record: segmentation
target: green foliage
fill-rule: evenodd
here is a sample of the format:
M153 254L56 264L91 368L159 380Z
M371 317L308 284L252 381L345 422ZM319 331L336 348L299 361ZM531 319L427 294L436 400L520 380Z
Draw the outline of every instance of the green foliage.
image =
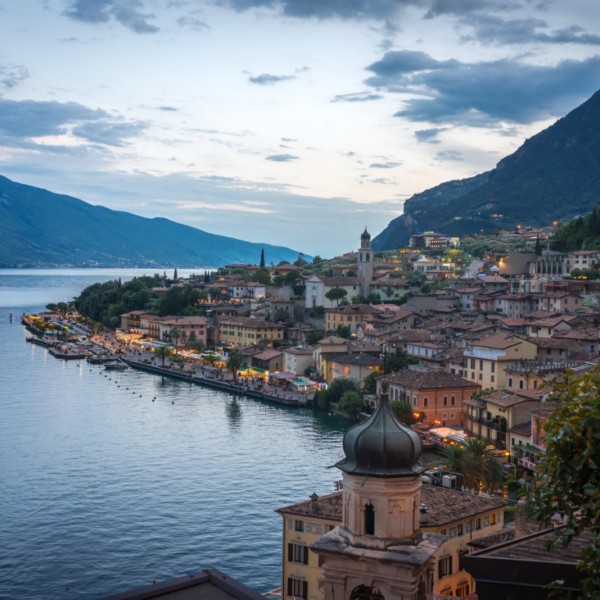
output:
M329 403L339 403L343 395L347 392L359 392L358 386L355 380L347 378L337 378L332 381L327 390L322 390L318 392L315 398L315 405L322 410L326 410Z
M345 392L340 399L339 406L340 410L355 419L362 410L364 406L364 402L362 396L359 392L350 390Z
M496 458L488 447L485 440L477 438L468 439L464 444L446 445L442 451L442 457L436 464L446 470L461 475L463 486L467 489L478 491L482 489L490 492L501 487L503 483L503 474L502 463Z
M261 269L265 268L265 260L264 249L265 248L261 249L260 262L259 266L260 266Z
M307 315L312 318L324 318L325 310L323 306L314 306L316 307L309 308L307 311Z
M340 300L344 299L347 295L348 291L343 288L339 287L332 287L329 291L325 293L325 297L329 300L333 302L335 301L338 306L340 301Z
M269 270L263 267L256 271L255 276L255 281L263 285L271 285L271 276Z
M242 365L243 361L243 355L239 349L233 349L229 352L229 356L227 364L233 375L235 381L237 381L237 376L239 369Z
M379 375L377 372L373 371L364 378L363 383L363 392L367 394L376 394L377 379Z
M556 233L552 241L552 248L556 250L565 251L579 250L583 248L588 249L600 249L600 208L595 208L592 212L584 217L580 217L569 222L558 226Z
M350 326L340 324L339 323L334 332L335 335L346 339L350 339L351 335L351 330Z
M415 424L419 419L415 415L411 406L408 401L402 400L397 401L393 401L391 404L391 408L393 412L395 417L402 423L408 426Z
M567 545L577 536L586 531L591 534L591 540L582 555L579 567L587 576L582 585L586 598L600 598L600 546L597 541L600 536L600 371L598 367L578 377L568 376L555 387L554 398L560 403L545 425L546 455L537 466L535 486L530 497L530 506L533 516L541 520L547 520L558 511L568 519L566 527L557 529L557 541Z
M385 354L383 360L383 372L386 374L402 370L413 364L418 364L418 360L409 356L406 352L399 348L396 348L393 354Z
M323 331L313 331L306 335L306 340L309 345L315 345L319 341L325 337L325 332Z

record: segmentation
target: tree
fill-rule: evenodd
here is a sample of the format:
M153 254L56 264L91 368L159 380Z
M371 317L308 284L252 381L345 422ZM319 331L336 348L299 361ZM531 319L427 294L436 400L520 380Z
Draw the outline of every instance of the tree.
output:
M169 341L175 340L175 352L182 334L181 330L177 327L173 327L168 333L168 337Z
M412 425L418 421L418 417L415 414L410 404L405 400L400 400L398 401L393 401L391 404L391 408L396 418L402 423L408 426Z
M393 354L384 354L383 361L383 370L385 374L402 370L407 368L410 364L414 364L418 363L418 360L411 357L404 351L400 348L396 348Z
M240 350L236 348L230 351L228 361L228 367L231 371L235 382L237 382L237 377L239 369L242 365L243 361L243 356Z
M160 359L161 359L161 363L164 368L165 362L165 358L169 357L171 355L171 351L165 346L160 346L155 349L155 356Z
M380 373L373 371L364 378L363 383L363 389L364 393L369 394L375 394L376 392L377 379Z
M173 277L173 281L176 282L178 279L178 275L177 268L175 268L174 271Z
M353 418L356 418L363 409L364 405L364 401L361 394L356 391L346 391L342 396L339 403L339 409Z
M544 427L546 450L545 456L536 467L534 487L530 497L530 507L533 517L542 520L549 520L556 512L564 515L569 523L563 528L557 529L556 541L568 545L578 536L587 531L591 534L591 540L584 550L578 568L588 576L581 583L586 598L600 598L600 546L597 541L600 537L600 372L598 367L580 376L566 375L562 382L555 385L553 399L558 401L558 406L548 419Z
M346 297L348 293L344 288L338 287L334 287L325 293L325 297L332 302L335 301L337 306L341 300Z
M259 266L261 269L265 268L265 260L264 249L265 248L261 249L260 263Z

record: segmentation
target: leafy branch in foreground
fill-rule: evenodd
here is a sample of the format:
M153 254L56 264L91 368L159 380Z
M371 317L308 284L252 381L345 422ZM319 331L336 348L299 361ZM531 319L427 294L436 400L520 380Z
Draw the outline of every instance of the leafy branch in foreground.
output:
M578 568L586 575L581 585L586 598L600 598L600 507L600 369L596 368L580 376L567 375L564 380L556 385L553 399L558 401L558 406L548 419L545 428L546 455L536 469L536 482L530 498L530 507L533 517L543 521L548 520L556 513L564 515L568 525L557 529L557 537L553 545L558 542L569 545L574 538L585 533L591 534L590 543L584 548Z

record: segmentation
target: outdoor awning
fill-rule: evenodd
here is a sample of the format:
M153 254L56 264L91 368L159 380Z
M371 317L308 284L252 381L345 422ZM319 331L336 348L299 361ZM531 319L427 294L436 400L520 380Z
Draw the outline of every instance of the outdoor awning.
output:
M290 372L284 372L275 373L270 376L274 378L281 380L286 380L295 379L296 375Z

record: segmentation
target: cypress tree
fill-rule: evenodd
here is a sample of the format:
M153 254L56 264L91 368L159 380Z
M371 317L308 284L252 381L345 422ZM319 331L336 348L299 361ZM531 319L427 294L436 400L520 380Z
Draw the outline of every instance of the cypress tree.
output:
M261 249L260 265L260 268L264 268L265 266L265 262L264 249L265 248Z

